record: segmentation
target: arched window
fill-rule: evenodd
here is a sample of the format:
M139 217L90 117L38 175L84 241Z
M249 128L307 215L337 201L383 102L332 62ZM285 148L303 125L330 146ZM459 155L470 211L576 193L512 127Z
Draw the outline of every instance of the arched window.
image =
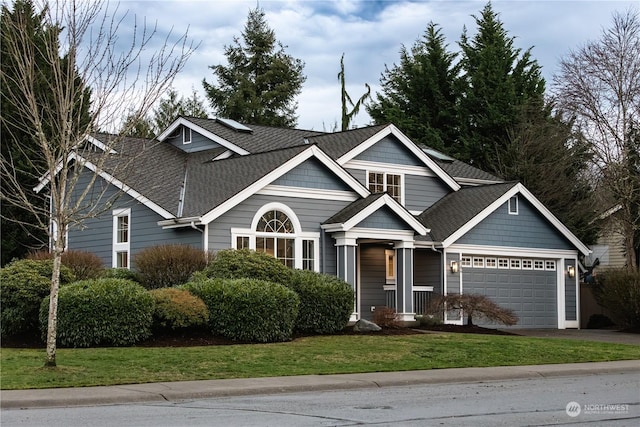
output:
M263 214L258 223L256 229L256 251L265 252L277 258L287 266L292 268L295 267L295 236L288 236L295 231L291 220L284 212L274 209L268 211Z
M232 247L238 249L247 248L266 253L278 259L284 264L290 267L295 268L319 271L319 232L303 232L299 221L292 209L281 203L270 203L265 205L256 212L251 225L251 229L232 229Z

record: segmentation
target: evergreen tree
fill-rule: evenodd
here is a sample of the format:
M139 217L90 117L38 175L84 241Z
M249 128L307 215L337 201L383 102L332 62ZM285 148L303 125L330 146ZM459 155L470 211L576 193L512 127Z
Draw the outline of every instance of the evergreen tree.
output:
M367 106L367 110L376 124L394 123L414 141L453 155L458 154L458 126L457 103L460 95L456 90L459 70L454 63L457 55L447 51L444 35L436 24L430 22L422 39L417 40L410 52L403 46L400 52L400 64L386 70L381 78L382 92L376 95L376 101Z
M351 121L355 115L357 115L363 102L370 96L371 87L365 83L367 90L358 100L355 104L346 90L346 80L344 68L344 52L340 61L340 71L338 74L338 78L341 83L341 103L342 109L341 130L344 131L348 130ZM348 110L348 105L351 105L352 108L350 112Z
M50 61L59 61L63 64L69 61L67 57L51 58L44 47L49 41L58 37L60 29L44 23L45 9L37 13L32 0L16 0L13 4L13 10L3 3L0 21L0 53L2 60L0 64L0 83L1 131L2 139L1 150L3 162L11 167L11 173L26 187L32 188L36 186L40 177L37 171L42 171L46 164L43 156L38 153L39 148L33 137L31 129L25 127L24 110L16 106L9 94L16 92L18 84L23 78L9 47L16 38L15 31L20 28L25 32L30 45L22 49L33 53L32 69L35 85L34 91L38 94L38 105L45 106L52 105L53 94L49 87L54 79L54 69L70 69L64 65L57 67ZM1 264L3 265L15 258L22 258L30 251L47 247L48 241L47 233L39 227L33 212L11 203L7 203L5 196L10 192L8 179L1 182L3 201L1 205L2 223ZM89 123L89 90L77 91L78 97L75 107L81 124ZM44 131L54 135L57 124L48 121L56 115L42 107L39 119L43 122ZM70 81L78 87L83 87L82 81L77 77L69 79L61 78L60 81ZM38 196L31 192L27 193L30 203L39 203Z
M460 154L460 158L486 171L498 174L497 164L501 162L500 158L509 142L507 130L517 125L522 109L528 104L532 107L544 105L543 100L545 88L545 82L541 75L541 68L531 56L531 48L521 54L521 50L514 47L514 37L509 37L497 14L488 3L483 9L480 17L474 17L478 28L477 33L473 39L469 40L465 27L459 44L462 51L461 65L463 70L462 91L465 95L460 99L461 137L464 148Z
M250 11L242 35L243 43L236 37L233 44L224 48L229 66L217 65L210 67L217 78L217 84L203 80L203 85L211 105L216 115L252 124L286 127L294 127L297 123L295 98L300 92L306 78L302 73L305 63L285 53L283 45L277 41L273 30L268 27L263 9L257 8Z

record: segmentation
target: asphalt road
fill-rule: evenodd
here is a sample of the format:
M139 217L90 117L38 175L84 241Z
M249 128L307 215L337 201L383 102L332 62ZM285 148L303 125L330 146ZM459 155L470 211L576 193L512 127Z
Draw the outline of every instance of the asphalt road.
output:
M414 385L407 386L257 395L81 407L18 409L2 409L0 421L2 426L96 427L107 426L279 426L432 426L515 426L548 425L640 426L640 372L636 369L625 372L470 382Z

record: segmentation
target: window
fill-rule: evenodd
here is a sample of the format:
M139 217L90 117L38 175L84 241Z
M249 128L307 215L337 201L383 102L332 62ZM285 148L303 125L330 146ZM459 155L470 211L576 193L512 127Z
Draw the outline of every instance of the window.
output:
M112 265L115 268L129 268L130 248L130 209L118 209L113 211L113 242Z
M306 239L302 241L302 247L303 251L302 258L302 270L310 270L314 271L315 267L314 262L315 264L315 241L313 240Z
M192 133L191 129L187 127L183 127L183 144L187 144L191 143L192 139Z
M518 196L516 195L512 196L509 200L508 207L508 213L511 215L518 215Z
M395 250L391 250L387 249L385 252L385 256L386 260L385 264L386 268L386 284L396 284L395 263Z
M495 258L486 258L485 263L486 267L489 268L496 268L497 266L497 259Z
M499 258L498 261L498 268L501 269L508 269L509 267L509 259L505 258Z
M402 186L401 182L402 180L401 175L379 172L369 172L368 177L368 188L373 193L386 192L399 203L402 203Z
M236 239L236 245L235 249L248 249L249 247L249 237L247 236L237 236Z
M534 269L537 270L543 270L545 269L545 265L543 260L534 260Z
M545 270L551 271L555 271L556 269L556 262L553 260L545 260Z
M462 256L460 259L460 266L463 267L471 267L471 257L466 256Z
M484 258L473 257L473 267L476 268L484 268Z
M250 229L231 228L231 245L236 249L246 248L266 253L276 258L288 267L315 271L319 271L319 242L320 232L302 232L299 222L294 212L285 205L278 203L269 203L257 211L253 219Z
M521 260L519 259L510 259L510 268L513 269L520 269L521 267Z
M529 259L523 259L522 262L522 269L527 270L532 270L533 268L533 260Z

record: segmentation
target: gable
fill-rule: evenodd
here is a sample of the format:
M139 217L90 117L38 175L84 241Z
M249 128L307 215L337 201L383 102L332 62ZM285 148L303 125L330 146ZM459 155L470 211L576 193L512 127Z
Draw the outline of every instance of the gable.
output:
M355 227L360 228L382 229L405 230L412 230L410 226L396 214L386 205L380 208L358 223Z
M520 195L518 199L518 215L509 214L509 202L504 203L456 241L456 244L482 245L516 247L522 247L546 249L563 249L570 250L576 247L566 238L548 221L542 215L530 202Z
M353 191L348 185L326 166L316 158L314 157L305 161L272 182L271 185L332 190L343 191Z
M191 138L190 142L186 143L183 142L183 132L189 128L181 124L173 133L167 137L165 141L178 148L188 153L198 152L221 147L221 145L213 141L195 130L191 129Z
M386 136L358 155L353 159L359 161L365 161L381 163L388 163L409 166L424 166L424 163L406 148L394 135L391 134Z

